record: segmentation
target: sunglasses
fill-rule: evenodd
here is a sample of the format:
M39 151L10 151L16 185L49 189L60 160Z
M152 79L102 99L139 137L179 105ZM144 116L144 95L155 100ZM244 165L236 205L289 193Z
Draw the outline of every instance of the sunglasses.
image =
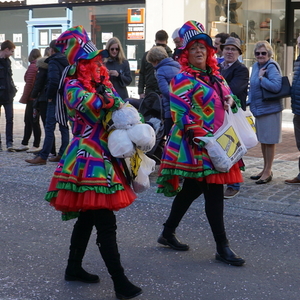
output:
M110 48L111 51L119 51L119 48Z
M267 52L263 51L264 52L255 52L255 56L261 56L259 55L266 56L267 54Z

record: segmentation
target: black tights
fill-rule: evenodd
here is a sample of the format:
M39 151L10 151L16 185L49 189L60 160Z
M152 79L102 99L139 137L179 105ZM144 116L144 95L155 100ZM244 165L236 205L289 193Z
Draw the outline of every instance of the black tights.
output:
M105 209L100 209L98 210L90 210L83 212L81 212L78 218L76 223L75 223L73 232L76 237L80 236L81 238L85 237L85 244L87 239L88 241L94 225L97 231L97 244L107 241L109 236L112 236L114 241L116 240L115 235L116 237L116 230L117 228L116 223L116 219L113 211Z
M182 218L194 200L199 197L203 192L205 201L205 212L214 236L220 235L225 233L224 221L223 216L224 205L223 194L223 184L209 184L204 181L200 182L193 179L186 178L183 184L182 190L178 193L173 202L170 214L164 226L175 230L178 226Z
M113 278L117 278L119 276L124 276L124 270L121 264L119 251L118 250L116 235L116 218L113 211L105 209L99 209L97 210L90 210L83 212L81 212L74 227L71 239L70 252L69 259L77 260L81 262L85 252L93 227L95 225L97 232L97 243L102 257L110 274Z

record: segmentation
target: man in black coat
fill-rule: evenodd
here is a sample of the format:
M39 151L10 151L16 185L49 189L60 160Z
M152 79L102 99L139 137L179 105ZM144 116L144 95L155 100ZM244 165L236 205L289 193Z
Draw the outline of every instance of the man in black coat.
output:
M139 73L138 94L139 94L141 99L151 92L155 92L159 94L160 94L160 92L157 81L155 76L155 72L154 68L151 63L147 62L146 57L148 53L148 51L144 53L144 54L141 61L141 65ZM168 36L167 32L163 30L158 30L160 31L156 32L155 39L155 45L164 47L170 57L172 57L172 50L167 46L168 40Z
M15 86L13 81L12 76L11 62L9 58L14 53L15 45L11 41L7 40L1 44L0 57L0 111L2 106L4 107L6 119L6 141L7 151L12 152L14 151L13 146L13 100L17 90ZM2 151L1 136L0 137L0 151Z
M227 82L233 94L239 98L241 102L242 109L246 111L246 100L248 91L249 73L247 67L238 60L239 56L242 54L240 40L234 37L229 37L220 47L223 52L224 60L220 65L221 73ZM224 193L224 199L232 198L238 194L240 189L240 183L236 183L231 185L227 185L227 188Z
M236 95L240 99L242 108L244 110L246 110L246 100L248 92L249 72L247 68L244 64L240 62L238 58L242 54L240 42L239 38L228 37L224 45L223 43L220 47L223 52L224 62L220 64L221 69L221 73L227 82L230 88L234 95Z

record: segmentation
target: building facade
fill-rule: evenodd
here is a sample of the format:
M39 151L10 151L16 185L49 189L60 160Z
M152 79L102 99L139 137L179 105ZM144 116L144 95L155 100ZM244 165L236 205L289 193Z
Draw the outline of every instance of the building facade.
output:
M0 0L0 43L7 39L13 41L17 47L13 59L13 69L15 82L21 86L23 80L23 76L28 65L27 58L30 51L34 48L39 48L43 52L52 39L56 38L67 28L77 25L83 25L93 41L99 49L104 48L107 40L112 36L116 36L120 39L131 67L133 79L131 96L136 96L133 88L137 85L140 62L144 52L153 46L156 31L163 29L167 31L170 37L169 44L171 48L175 47L171 37L175 28L180 27L186 20L193 19L202 22L213 39L218 32L236 33L242 41L244 63L250 68L255 61L253 50L255 43L260 40L267 40L272 44L275 53L274 58L280 64L284 74L292 77L292 69L293 61L298 55L296 40L300 33L300 2L289 0L244 0L240 1L234 0L175 0L35 0Z

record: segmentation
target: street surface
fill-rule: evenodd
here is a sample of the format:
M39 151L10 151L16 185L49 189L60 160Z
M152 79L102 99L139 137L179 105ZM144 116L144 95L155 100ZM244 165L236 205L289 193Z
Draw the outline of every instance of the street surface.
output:
M188 252L180 252L158 245L156 241L169 212L173 198L168 198L156 193L156 173L151 174L151 189L138 195L138 199L129 207L116 213L117 218L119 247L124 268L129 279L143 288L144 294L134 299L145 300L300 300L299 250L300 246L300 186L285 185L283 180L295 177L298 173L298 151L295 145L290 121L283 129L283 142L278 146L273 168L274 178L269 184L257 185L249 177L262 169L262 160L259 145L249 151L244 159L246 169L240 194L236 197L225 201L225 221L228 235L232 248L247 261L244 267L234 267L214 260L215 244L204 213L203 196L196 200L185 216L177 230L178 237L191 246ZM56 211L43 199L56 164L48 162L45 166L31 166L23 160L33 156L24 152L9 153L3 150L0 155L0 300L115 300L113 285L96 245L96 231L92 236L82 266L88 271L99 275L101 280L100 284L90 284L64 281L64 273L67 261L69 242L74 221L61 222L60 213ZM23 133L23 112L17 109L15 117L15 144L19 146ZM0 131L4 142L4 114L2 110L0 122Z

